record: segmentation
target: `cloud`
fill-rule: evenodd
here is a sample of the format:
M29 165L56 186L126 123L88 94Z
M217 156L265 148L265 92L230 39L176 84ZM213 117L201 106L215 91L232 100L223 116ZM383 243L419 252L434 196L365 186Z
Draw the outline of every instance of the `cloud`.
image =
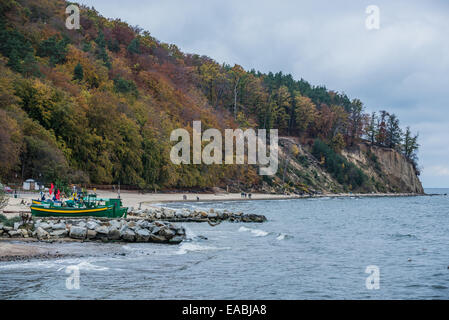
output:
M449 42L446 37L449 26L449 3L445 1L400 1L377 0L373 2L349 1L313 1L287 0L281 1L251 0L231 0L227 1L193 0L152 1L130 0L125 3L117 0L80 0L83 4L92 5L106 17L121 18L132 25L138 25L149 31L161 41L177 44L183 51L207 55L221 62L241 64L245 69L290 73L297 79L303 78L316 85L326 85L327 88L347 93L351 98L357 97L364 101L368 111L384 109L398 114L403 126L410 125L414 131L419 131L422 148L420 153L421 163L424 168L422 178L425 186L449 185L449 180L446 175L435 175L425 172L431 168L445 167L449 154L446 142L449 124L448 110L449 102L447 91L449 87ZM369 30L365 28L366 6L376 4L380 9L380 30Z

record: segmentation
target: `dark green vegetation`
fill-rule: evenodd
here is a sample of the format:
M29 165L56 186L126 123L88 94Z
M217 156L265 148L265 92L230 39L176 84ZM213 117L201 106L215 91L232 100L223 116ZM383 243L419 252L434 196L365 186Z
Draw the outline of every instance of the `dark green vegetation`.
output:
M230 185L240 187L259 186L264 180L270 185L278 184L285 177L260 178L254 166L215 165L173 165L168 158L171 146L169 135L173 129L184 127L191 131L192 120L201 120L204 128L277 128L280 134L299 137L302 142L314 145L314 156L326 158L321 164L341 183L352 189L361 189L366 179L357 168L338 154L366 139L379 146L397 149L416 165L417 138L409 130L403 135L395 115L382 111L379 116L364 114L362 102L321 86L313 86L304 80L294 80L291 75L246 71L240 66L221 65L208 57L183 53L174 45L160 42L147 32L119 20L108 20L92 9L81 7L81 30L68 30L65 26L65 1L27 0L7 0L0 3L0 177L4 182L32 178L45 182L109 184L129 185L144 189L177 188L199 188Z

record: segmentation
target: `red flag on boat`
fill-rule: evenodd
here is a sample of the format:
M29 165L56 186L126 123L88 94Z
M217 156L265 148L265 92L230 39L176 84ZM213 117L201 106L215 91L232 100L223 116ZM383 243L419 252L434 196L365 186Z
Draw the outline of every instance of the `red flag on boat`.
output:
M49 190L49 194L51 195L52 194L54 190L54 186L52 182L51 185L51 186Z
M56 195L56 199L59 200L60 200L60 191L58 188Z

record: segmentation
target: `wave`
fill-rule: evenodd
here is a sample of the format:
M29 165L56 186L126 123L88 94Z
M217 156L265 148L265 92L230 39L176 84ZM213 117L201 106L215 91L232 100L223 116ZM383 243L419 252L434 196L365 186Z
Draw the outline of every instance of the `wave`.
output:
M227 250L231 248L227 247L222 247L222 248L211 246L203 246L198 244L190 243L182 243L179 248L179 250L175 253L178 254L185 254L189 252L198 252L202 251L219 250Z
M238 231L241 232L247 232L247 231L252 233L253 234L257 237L261 237L266 236L270 233L263 230L257 229L253 229L247 228L243 226L241 226Z
M93 264L88 260L80 258L72 259L40 260L27 262L7 264L0 267L0 269L44 269L55 269L59 272L69 266L74 266L79 268L79 270L90 271L106 271L110 268L100 266Z

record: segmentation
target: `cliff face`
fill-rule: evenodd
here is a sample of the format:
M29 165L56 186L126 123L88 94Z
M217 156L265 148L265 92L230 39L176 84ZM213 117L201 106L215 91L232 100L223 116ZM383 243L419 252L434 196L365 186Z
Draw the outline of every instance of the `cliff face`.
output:
M297 140L291 137L279 137L279 169L275 178L264 181L261 191L268 192L290 192L303 194L312 193L368 192L409 193L423 193L424 191L420 181L411 163L402 155L393 149L377 147L362 143L348 150L343 150L341 154L347 161L353 164L362 171L365 176L365 181L361 187L355 188L349 185L341 184L333 174L327 171L323 165L323 159L316 159L311 153L311 147L299 144Z
M425 192L412 164L401 154L393 149L367 145L362 143L352 150L343 152L344 156L350 161L358 166L373 180L375 180L375 186L377 191L386 192L421 193Z

